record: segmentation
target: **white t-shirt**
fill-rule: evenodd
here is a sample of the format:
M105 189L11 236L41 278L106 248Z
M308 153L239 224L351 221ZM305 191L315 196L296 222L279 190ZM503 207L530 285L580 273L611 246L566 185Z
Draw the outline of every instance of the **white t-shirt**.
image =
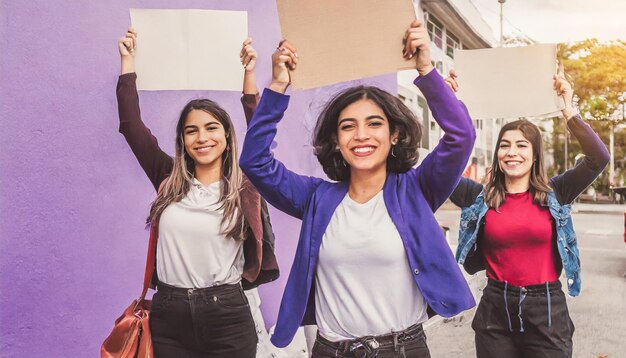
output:
M383 191L381 191L366 203L361 204L354 201L347 194L335 211L322 239L316 274L315 292L316 318L320 334L325 338L332 341L346 340L371 335L381 335L403 330L414 324L424 323L428 318L426 302L414 280L400 235L390 217L384 202Z
M162 213L159 223L159 234L157 246L157 273L160 281L172 286L184 288L202 288L224 284L234 284L240 282L244 264L243 249L243 241L225 237L221 229L221 222L223 215L223 209L219 209L220 181L205 186L194 178L193 184L185 197L179 202L170 204Z

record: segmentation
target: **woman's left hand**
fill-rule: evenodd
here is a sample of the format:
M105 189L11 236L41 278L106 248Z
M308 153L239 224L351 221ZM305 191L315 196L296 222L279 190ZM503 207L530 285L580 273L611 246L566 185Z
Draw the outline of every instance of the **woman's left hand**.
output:
M452 89L452 91L456 93L457 92L459 87L458 83L456 79L458 77L454 69L451 69L449 73L449 77L445 78L444 80L448 86Z
M258 56L256 51L252 45L252 40L249 36L242 44L242 48L240 52L240 58L241 62L245 69L245 71L253 72L255 68L257 57Z
M276 50L272 56L272 79L269 88L277 92L284 93L291 82L290 71L296 70L298 60L297 49L290 43L286 40L282 40L279 44Z
M404 59L409 59L415 56L416 68L421 76L423 76L430 72L435 67L431 64L430 55L430 39L427 31L421 20L414 20L406 31L403 40L404 47L403 52Z
M573 97L574 93L571 84L566 80L562 64L560 64L557 74L553 76L553 87L557 94L563 98L565 106L562 112L565 118L568 119L577 114L577 112L573 105Z

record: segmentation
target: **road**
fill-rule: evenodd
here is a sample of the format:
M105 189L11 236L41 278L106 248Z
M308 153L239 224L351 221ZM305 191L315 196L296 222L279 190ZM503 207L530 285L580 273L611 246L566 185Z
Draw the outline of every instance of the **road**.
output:
M613 209L613 212L582 212L573 214L574 225L577 233L581 256L582 274L582 294L575 298L568 298L568 304L571 316L576 328L574 336L574 358L626 358L626 244L624 240L624 217L622 212ZM433 358L475 357L474 341L471 323L473 310L452 320L441 320L427 328L428 343ZM436 215L440 223L450 227L450 242L457 243L459 210L439 210Z

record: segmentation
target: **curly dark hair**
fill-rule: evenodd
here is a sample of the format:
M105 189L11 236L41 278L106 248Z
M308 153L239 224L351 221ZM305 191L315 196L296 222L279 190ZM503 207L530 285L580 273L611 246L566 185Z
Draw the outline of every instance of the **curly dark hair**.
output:
M340 151L336 151L337 141L337 124L340 112L353 103L363 99L371 100L382 109L389 122L390 133L398 132L398 142L393 147L393 156L389 153L387 157L387 170L392 172L401 173L406 172L416 164L419 156L418 149L421 138L421 128L415 115L400 99L377 87L361 85L344 90L336 95L325 107L319 115L315 128L313 140L316 155L326 174L331 180L340 181L348 181L350 177L350 168L346 163Z

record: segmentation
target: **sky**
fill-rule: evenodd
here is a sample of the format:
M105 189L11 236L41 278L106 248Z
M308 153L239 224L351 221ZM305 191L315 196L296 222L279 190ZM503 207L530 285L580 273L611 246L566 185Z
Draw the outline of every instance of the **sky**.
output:
M504 35L523 33L532 39L542 43L553 43L578 41L594 37L602 41L621 39L626 41L626 0L506 0L504 7ZM493 28L494 38L499 39L500 35L500 5L498 0L467 0L473 3L480 12L485 20Z

